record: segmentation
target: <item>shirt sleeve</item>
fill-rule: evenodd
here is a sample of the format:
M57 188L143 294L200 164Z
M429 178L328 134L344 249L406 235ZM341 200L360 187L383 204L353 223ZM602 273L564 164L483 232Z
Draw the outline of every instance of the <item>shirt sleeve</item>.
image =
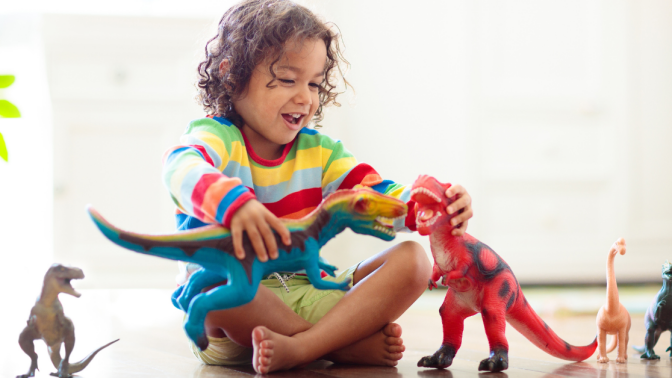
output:
M368 186L382 194L389 195L405 202L408 206L409 211L406 217L395 221L394 225L395 231L416 231L415 214L415 202L410 199L410 185L402 185L390 180L384 180L373 167L365 163L357 162L356 158L346 149L340 141L327 141L323 146L323 175L322 180L323 198L339 189L351 189L357 185Z
M236 150L242 148L242 138L236 126L223 124L209 118L192 121L180 140L180 145L171 148L164 154L163 165L163 176L164 184L169 191L173 201L181 211L206 223L218 223L230 228L231 217L237 209L255 196L250 190L243 185L240 178L226 176L222 172L233 159L235 161L237 155Z

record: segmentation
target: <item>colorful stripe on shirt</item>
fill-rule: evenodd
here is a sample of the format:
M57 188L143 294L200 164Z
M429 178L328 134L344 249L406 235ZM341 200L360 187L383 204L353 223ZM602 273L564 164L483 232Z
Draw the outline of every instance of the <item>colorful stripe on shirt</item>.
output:
M342 144L315 130L306 128L302 129L293 142L287 145L279 159L265 160L256 155L240 130L225 119L217 117L194 120L181 138L182 144L169 150L164 157L164 181L180 211L205 223L221 223L228 227L231 217L237 209L250 199L255 198L265 205L272 213L281 218L296 219L303 217L318 206L324 197L339 189L349 189L357 185L369 186L380 192L408 201L407 188L391 181L384 181L372 167L363 163L358 163L354 157ZM406 229L408 225L400 221L397 230ZM186 221L181 216L182 224L195 224Z

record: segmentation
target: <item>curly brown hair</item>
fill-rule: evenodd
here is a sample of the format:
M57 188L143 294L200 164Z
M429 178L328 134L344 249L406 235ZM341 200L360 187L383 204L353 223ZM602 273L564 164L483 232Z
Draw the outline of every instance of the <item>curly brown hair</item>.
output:
M217 35L208 41L205 47L206 59L198 65L197 100L208 114L218 114L230 120L238 126L242 126L242 119L235 109L232 102L244 96L253 71L257 65L269 59L271 63L269 69L273 79L266 86L271 87L276 77L273 66L284 56L286 41L295 41L299 44L308 39L324 40L327 50L327 55L324 79L319 88L319 106L312 120L315 124L324 118L323 107L330 104L341 106L335 99L340 93L335 90L339 79L343 80L347 88L348 84L343 75L341 64L349 65L343 56L339 43L340 36L337 27L333 24L323 22L308 9L288 0L246 0L232 7L224 14L219 23ZM229 64L226 72L222 73L218 69L223 59L228 59Z

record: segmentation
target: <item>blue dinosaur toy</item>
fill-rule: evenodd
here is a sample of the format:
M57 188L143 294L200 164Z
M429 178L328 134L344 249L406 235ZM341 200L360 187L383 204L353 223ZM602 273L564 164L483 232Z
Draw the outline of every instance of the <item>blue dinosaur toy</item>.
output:
M328 196L313 212L298 220L283 220L291 234L291 245L285 245L277 233L275 234L279 252L279 258L262 262L258 260L248 237L243 233L243 243L246 258L239 260L234 256L231 233L221 225L211 225L191 230L161 235L145 235L123 231L113 226L104 219L91 207L86 208L93 221L107 238L116 244L133 251L164 258L198 264L202 267L191 275L187 283L181 286L173 295L173 303L188 314L184 327L187 335L203 351L208 345L204 324L208 312L236 307L253 301L262 278L279 271L292 272L304 269L313 286L322 290L348 290L349 280L334 282L321 280L320 268L333 277L337 268L321 261L319 257L320 248L336 235L348 228L359 234L371 235L387 241L395 237L392 220L406 215L407 205L401 201L368 188L347 190L339 190ZM225 280L226 284L201 293L204 288Z

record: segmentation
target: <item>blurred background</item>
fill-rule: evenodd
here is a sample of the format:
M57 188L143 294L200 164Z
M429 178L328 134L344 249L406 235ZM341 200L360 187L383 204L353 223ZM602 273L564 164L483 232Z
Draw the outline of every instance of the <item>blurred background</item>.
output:
M466 0L408 1L306 0L300 2L340 27L350 68L346 78L355 87L340 97L341 108L330 107L320 131L342 141L359 159L372 165L386 178L409 184L420 174L431 174L443 181L464 184L473 198L474 216L467 231L494 249L510 264L521 284L591 284L604 282L606 254L618 237L625 237L629 252L615 260L619 282L660 282L660 267L672 253L672 2L664 0ZM81 288L174 288L177 264L123 250L109 243L94 227L83 209L91 203L112 223L135 232L158 233L174 231L174 207L161 181L162 153L176 142L190 120L204 115L193 99L196 67L203 56L204 42L214 35L219 18L233 2L208 0L40 1L0 2L0 75L16 75L15 83L0 94L20 109L22 118L0 118L0 128L9 152L9 162L0 161L0 250L6 260L5 281L36 289L52 261L82 267L88 277L76 285ZM323 256L344 269L390 246L375 239L346 233L327 244ZM417 240L430 249L426 239L417 235L400 235L397 240Z

